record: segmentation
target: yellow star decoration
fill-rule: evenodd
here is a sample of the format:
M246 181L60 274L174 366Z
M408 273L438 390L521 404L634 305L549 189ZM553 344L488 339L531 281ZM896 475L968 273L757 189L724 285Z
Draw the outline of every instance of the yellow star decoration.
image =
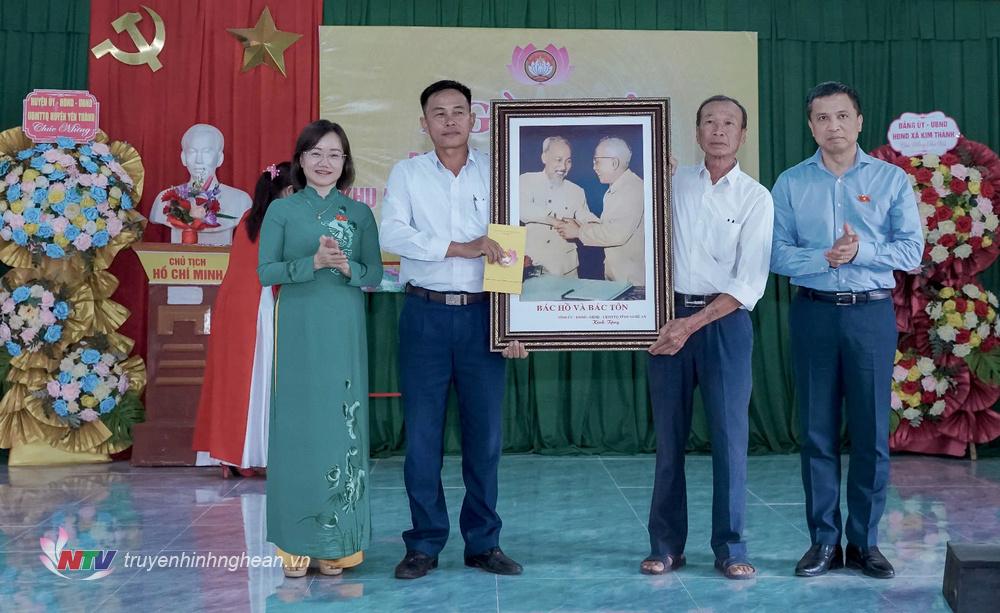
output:
M233 28L227 29L245 48L243 59L242 71L245 72L259 65L267 65L279 71L282 75L286 76L285 66L283 54L285 50L297 41L302 35L278 30L272 17L269 8L265 7L254 28Z

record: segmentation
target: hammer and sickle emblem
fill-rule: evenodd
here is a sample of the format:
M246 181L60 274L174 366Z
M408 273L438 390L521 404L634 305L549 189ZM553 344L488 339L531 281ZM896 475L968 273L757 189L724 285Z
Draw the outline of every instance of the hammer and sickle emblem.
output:
M150 15L155 27L155 35L151 44L146 40L136 25L142 20L142 16L137 12L127 12L113 21L112 25L116 33L127 31L136 47L136 52L129 52L119 49L110 39L106 39L92 48L92 52L96 58L100 58L109 53L117 60L128 65L138 65L147 64L154 73L163 67L157 56L162 51L165 41L165 27L162 18L154 11L143 4L142 8Z

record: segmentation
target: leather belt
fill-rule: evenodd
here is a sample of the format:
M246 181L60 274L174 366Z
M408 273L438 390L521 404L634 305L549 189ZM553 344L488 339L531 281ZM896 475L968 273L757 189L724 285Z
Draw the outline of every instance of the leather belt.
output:
M405 286L405 293L411 295L433 302L453 306L463 306L483 302L488 299L488 292L473 293L459 292L439 292L408 284Z
M869 303L891 298L892 292L888 289L879 289L866 291L852 292L848 291L842 292L829 292L800 287L798 291L799 295L812 300L832 303L840 306L844 306Z
M675 303L681 304L685 307L704 307L720 295L717 293L705 295L696 295L684 294L679 292L675 292Z

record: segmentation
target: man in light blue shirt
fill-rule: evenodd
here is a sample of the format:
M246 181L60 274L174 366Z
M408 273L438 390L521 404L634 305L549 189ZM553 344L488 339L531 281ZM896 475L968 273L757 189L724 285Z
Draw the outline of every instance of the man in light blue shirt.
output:
M895 270L909 271L920 266L924 245L916 201L903 170L867 155L856 144L863 122L857 92L842 83L828 82L817 85L807 96L808 124L819 147L815 155L782 173L772 190L775 217L770 270L789 277L798 288L790 313L794 373L802 443L801 458L807 517L812 545L795 568L797 576L817 576L844 565L841 536L847 533L846 565L874 578L891 578L895 570L877 548L877 527L884 509L889 473L889 410L891 377L897 340L895 314L891 297ZM840 439L842 403L845 407L852 452L847 483L848 520L842 528L840 509Z

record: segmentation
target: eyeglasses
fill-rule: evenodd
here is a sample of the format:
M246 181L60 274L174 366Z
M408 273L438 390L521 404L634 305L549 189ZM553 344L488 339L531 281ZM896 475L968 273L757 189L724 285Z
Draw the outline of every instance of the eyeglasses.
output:
M616 159L615 157L605 156L595 156L593 159L593 164L596 165L598 164L599 160L612 160Z
M308 160L313 163L318 163L322 160L327 160L333 163L338 163L348 158L348 156L341 152L333 152L325 154L319 151L310 151L305 154Z

